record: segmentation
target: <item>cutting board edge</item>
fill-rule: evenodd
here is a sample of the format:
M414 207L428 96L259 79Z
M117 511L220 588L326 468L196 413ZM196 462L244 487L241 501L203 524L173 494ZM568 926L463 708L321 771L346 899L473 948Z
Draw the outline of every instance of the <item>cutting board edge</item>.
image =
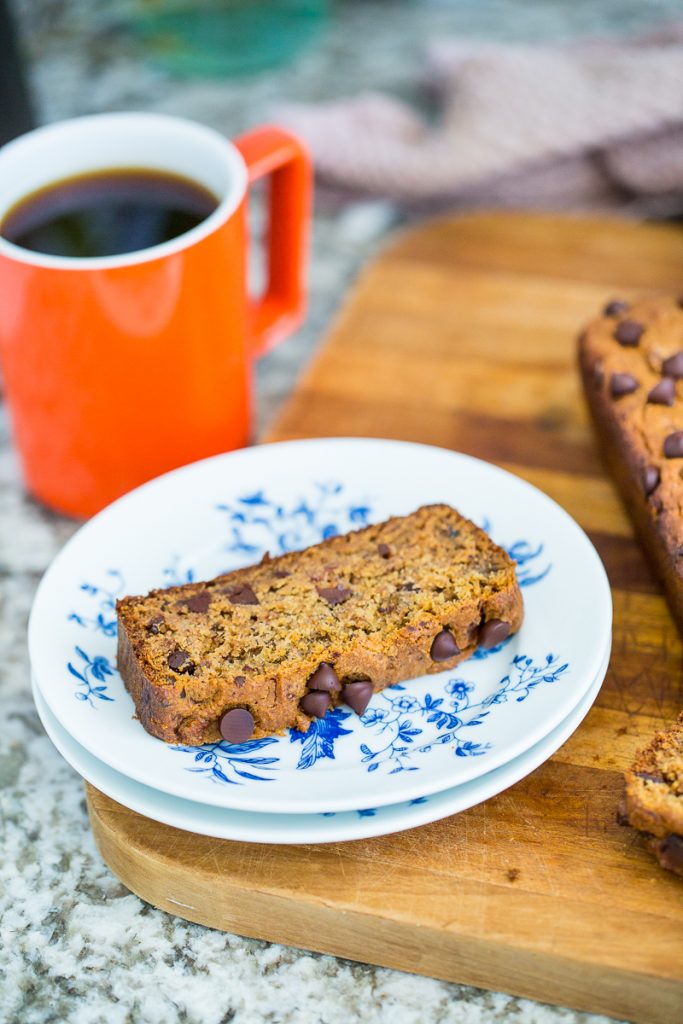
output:
M683 983L632 971L621 971L581 959L574 960L451 931L421 926L419 961L415 962L415 923L402 922L355 910L345 911L316 902L306 905L306 916L289 912L287 897L255 888L246 890L218 873L207 883L206 871L200 873L207 892L191 895L198 878L187 863L169 857L155 863L152 851L126 841L116 829L116 816L123 812L133 815L86 782L85 787L87 807L96 844L104 862L122 883L147 903L190 922L244 936L403 971L407 960L413 962L413 973L476 987L488 987L493 960L498 988L513 995L565 1006L581 1011L619 1016L639 1024L670 1024L683 1010ZM657 1005L653 1001L652 981L657 984ZM185 903L191 897L197 904Z

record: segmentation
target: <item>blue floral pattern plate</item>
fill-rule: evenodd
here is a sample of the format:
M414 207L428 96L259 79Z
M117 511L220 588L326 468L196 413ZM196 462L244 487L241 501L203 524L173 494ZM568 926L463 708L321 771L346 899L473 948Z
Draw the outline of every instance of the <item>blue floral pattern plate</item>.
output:
M589 711L599 692L610 659L608 654L594 683L573 711L542 740L517 758L475 780L429 796L376 808L370 807L339 813L275 815L253 813L214 807L171 796L134 781L110 768L74 741L52 716L34 682L34 696L38 712L48 735L61 755L82 777L108 796L125 806L153 820L190 832L222 839L277 844L328 843L368 838L406 830L458 813L496 795L522 779L550 757L575 731Z
M401 442L363 439L322 439L263 446L226 454L176 470L128 494L86 524L63 549L42 580L29 621L29 649L34 676L51 713L75 741L118 773L174 796L220 807L267 813L336 813L418 799L472 780L514 759L545 737L576 707L596 678L611 636L611 596L602 564L584 533L562 509L535 488L498 468L458 453ZM204 577L258 561L264 552L286 552L431 502L448 502L488 530L515 557L527 613L521 631L493 651L481 651L455 670L402 683L376 695L361 719L342 706L308 730L232 745L224 742L197 747L170 747L148 735L134 718L134 707L115 668L117 597Z

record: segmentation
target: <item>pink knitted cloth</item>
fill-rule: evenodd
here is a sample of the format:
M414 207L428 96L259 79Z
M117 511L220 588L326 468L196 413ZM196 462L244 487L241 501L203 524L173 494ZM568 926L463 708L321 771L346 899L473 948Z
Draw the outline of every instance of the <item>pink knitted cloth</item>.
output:
M421 204L447 199L471 206L493 204L583 208L618 207L664 215L683 210L683 26L635 42L592 43L568 46L520 46L450 41L435 43L426 55L429 78L442 103L438 124L430 125L404 103L376 93L320 105L292 105L279 109L277 118L302 136L310 147L322 181L368 194Z

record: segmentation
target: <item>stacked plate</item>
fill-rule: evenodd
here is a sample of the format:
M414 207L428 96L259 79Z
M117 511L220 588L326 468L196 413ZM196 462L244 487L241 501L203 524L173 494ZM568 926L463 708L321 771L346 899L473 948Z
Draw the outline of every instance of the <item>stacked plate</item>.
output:
M364 439L323 439L264 446L223 455L173 471L125 496L85 525L64 548L42 580L30 618L29 641L35 700L42 722L59 752L88 781L110 797L145 816L193 832L222 838L272 843L317 843L363 838L407 829L459 812L506 789L546 760L575 730L593 704L607 670L611 640L611 597L604 569L588 538L563 510L535 488L504 471L464 455L419 445ZM481 650L456 669L406 682L376 694L361 719L343 705L308 730L231 745L225 742L190 748L169 746L147 734L134 716L134 707L116 670L116 599L127 594L204 578L289 550L434 502L447 502L482 526L515 558L527 614L521 631L490 652Z

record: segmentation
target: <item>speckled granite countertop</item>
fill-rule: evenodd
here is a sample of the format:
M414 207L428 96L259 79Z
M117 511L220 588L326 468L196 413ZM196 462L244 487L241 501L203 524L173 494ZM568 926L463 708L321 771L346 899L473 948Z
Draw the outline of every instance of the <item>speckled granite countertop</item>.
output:
M204 929L155 910L125 890L102 864L89 830L81 781L50 746L33 709L24 639L29 608L39 577L76 526L51 514L25 496L10 442L6 412L0 399L0 680L4 725L0 733L0 1021L21 1024L40 1022L187 1024L348 1024L356 1022L484 1024L515 1021L521 1024L600 1024L601 1018L492 993L321 956ZM275 100L327 98L373 86L409 96L422 45L441 33L489 34L494 23L498 37L528 39L635 26L671 15L677 4L664 0L646 5L580 0L571 5L503 0L346 2L335 7L329 28L295 66L237 81L174 81L147 67L125 30L126 1L74 0L65 5L45 0L23 0L15 5L33 63L31 74L41 120L106 109L158 109L196 118L232 134L266 120ZM327 202L319 206L314 225L310 315L303 331L261 362L257 375L259 432L290 389L356 271L403 216L387 202Z

